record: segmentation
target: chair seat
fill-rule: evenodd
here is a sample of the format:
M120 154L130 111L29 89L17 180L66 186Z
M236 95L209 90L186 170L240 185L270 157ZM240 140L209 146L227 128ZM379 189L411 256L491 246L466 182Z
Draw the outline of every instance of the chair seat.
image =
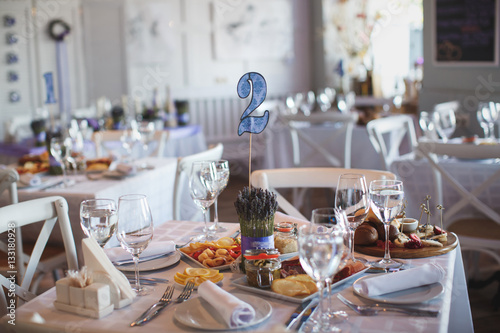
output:
M497 240L500 242L500 225L493 220L487 219L468 218L466 219L461 219L454 222L448 227L448 230L455 233L459 236L463 236L470 237L486 239Z

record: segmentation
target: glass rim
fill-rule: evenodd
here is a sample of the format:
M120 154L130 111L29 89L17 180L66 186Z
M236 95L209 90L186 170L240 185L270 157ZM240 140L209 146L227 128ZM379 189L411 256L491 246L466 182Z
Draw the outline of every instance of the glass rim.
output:
M122 200L132 200L143 199L147 199L147 196L144 194L126 194L119 197L119 201Z
M314 214L316 211L316 214L326 215L333 214L331 213L335 214L335 207L320 207L312 210L312 214ZM312 215L311 216L312 218Z
M361 178L366 178L366 176L364 174L360 173L349 172L347 173L342 174L339 176L339 180L341 178L353 178L361 176Z
M107 198L96 198L92 199L87 199L82 201L80 205L82 206L94 203L94 206L98 207L99 206L103 206L108 204L111 203L116 205L116 204L115 200ZM100 202L102 202L101 204L97 204Z
M384 182L388 185L403 184L403 182L402 180L386 179L376 179L378 180L373 180L370 182L370 186L372 184L376 184L385 185Z

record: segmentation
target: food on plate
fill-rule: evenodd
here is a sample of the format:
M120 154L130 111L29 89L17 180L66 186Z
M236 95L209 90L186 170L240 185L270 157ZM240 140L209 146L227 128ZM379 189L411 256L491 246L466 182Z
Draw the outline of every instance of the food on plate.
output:
M301 274L306 274L300 263L298 256L288 259L290 260L285 260L281 262L281 276L282 278L286 278L287 276Z
M292 297L297 296L304 296L312 294L316 292L317 288L313 279L306 274L302 274L300 277L289 276L283 279L278 279L274 280L271 286L271 290L279 294Z
M50 166L49 161L49 155L47 151L39 155L25 155L20 158L18 162L18 166L16 166L16 171L20 174L30 173L34 174L48 171Z
M198 268L188 267L182 273L178 272L174 275L174 281L184 286L188 281L193 281L196 287L202 283L208 280L214 283L217 283L223 280L223 274L216 270L204 268Z
M443 247L447 242L447 232L439 227L430 224L428 225L419 225L413 232L400 232L398 226L399 222L395 219L391 224L391 231L389 236L390 242L389 247L395 247L413 249L419 249L425 247ZM371 246L385 246L385 231L384 231L382 222L368 221L363 223L355 230L354 242L356 245ZM381 229L379 224L382 224L382 228Z
M335 283L361 271L367 267L360 261L356 261L356 262L349 260L346 264L340 271L336 273L332 281L334 283Z
M363 223L357 228L355 232L354 239L355 244L362 245L369 245L374 243L379 239L378 237L378 233L377 229L370 224L368 223Z
M199 242L191 243L187 246L180 249L180 251L201 263L207 268L221 266L229 264L241 255L241 246L236 239L228 237L224 237L214 242Z
M103 171L108 170L109 167L112 162L113 161L109 158L100 158L96 159L86 160L86 170L89 171Z

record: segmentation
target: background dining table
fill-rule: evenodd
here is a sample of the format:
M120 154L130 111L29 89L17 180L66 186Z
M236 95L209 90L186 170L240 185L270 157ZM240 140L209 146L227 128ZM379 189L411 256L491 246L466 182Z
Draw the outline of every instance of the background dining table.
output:
M68 179L75 181L74 185L67 187L55 187L51 188L35 187L18 188L18 198L20 202L37 198L58 195L63 197L68 201L69 215L79 257L81 258L81 239L85 237L81 227L79 214L80 204L83 200L98 198L107 198L115 200L118 205L118 199L121 195L135 193L145 194L151 209L153 220L158 224L173 219L173 194L177 163L177 158L155 158L151 157L134 161L136 165L147 165L148 169L143 170L131 175L120 177L104 177L94 180L89 180L85 174L69 175ZM186 187L182 194L182 203L184 207L192 207L192 209L198 209L190 197L186 182ZM51 235L50 242L54 244L62 244L62 236L56 227ZM23 227L23 241L31 240L31 235L38 235L39 231ZM49 184L54 184L61 180L63 176L41 176ZM0 198L0 207L8 203L8 193L4 193ZM118 244L115 236L108 242L112 245Z
M444 287L443 294L418 306L425 309L440 310L438 318L409 316L396 313L382 313L376 316L359 316L338 300L335 294L340 293L349 300L362 303L363 299L353 294L352 279L335 288L332 297L334 309L346 311L350 317L342 326L344 332L473 332L471 315L460 249L460 245L455 249L443 255L426 258L405 260L409 266L418 266L428 263L436 263L445 269L446 275L441 282ZM130 330L146 332L162 331L175 332L190 332L194 329L181 325L174 317L179 305L171 304L156 318L143 327L129 327L130 322L160 298L167 285L159 283L151 295L135 298L131 305L113 312L109 316L99 319L94 319L56 310L52 304L56 297L54 287L16 310L16 326L8 325L6 316L1 319L2 332L99 332L124 332ZM222 283L222 289L234 294L257 295L272 305L272 317L257 326L246 329L247 331L264 332L284 332L284 324L294 311L298 304L237 289L231 282L243 276L242 274L223 270L224 276ZM155 228L154 240L172 240L179 244L185 243L192 236L202 232L203 223L181 221L168 221ZM174 265L153 271L142 272L142 276L150 276L166 278L172 283L175 272L183 272L186 267L192 266L189 260L184 258ZM239 227L238 223L223 223L227 230L217 235L221 237L233 234ZM176 286L175 297L181 292L181 286ZM370 260L376 259L368 256L362 256ZM194 291L193 298L199 296Z

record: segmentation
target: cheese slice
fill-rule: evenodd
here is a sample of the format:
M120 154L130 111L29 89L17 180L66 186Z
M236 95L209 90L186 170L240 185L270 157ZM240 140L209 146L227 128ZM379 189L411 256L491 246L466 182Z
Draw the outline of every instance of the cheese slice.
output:
M422 244L426 247L443 247L443 244L438 241L427 239L428 240L422 239L421 238Z
M133 299L136 295L125 275L116 269L103 250L95 240L91 238L86 238L82 240L82 250L85 264L90 270L104 272L109 276L119 289L121 294L121 299Z

